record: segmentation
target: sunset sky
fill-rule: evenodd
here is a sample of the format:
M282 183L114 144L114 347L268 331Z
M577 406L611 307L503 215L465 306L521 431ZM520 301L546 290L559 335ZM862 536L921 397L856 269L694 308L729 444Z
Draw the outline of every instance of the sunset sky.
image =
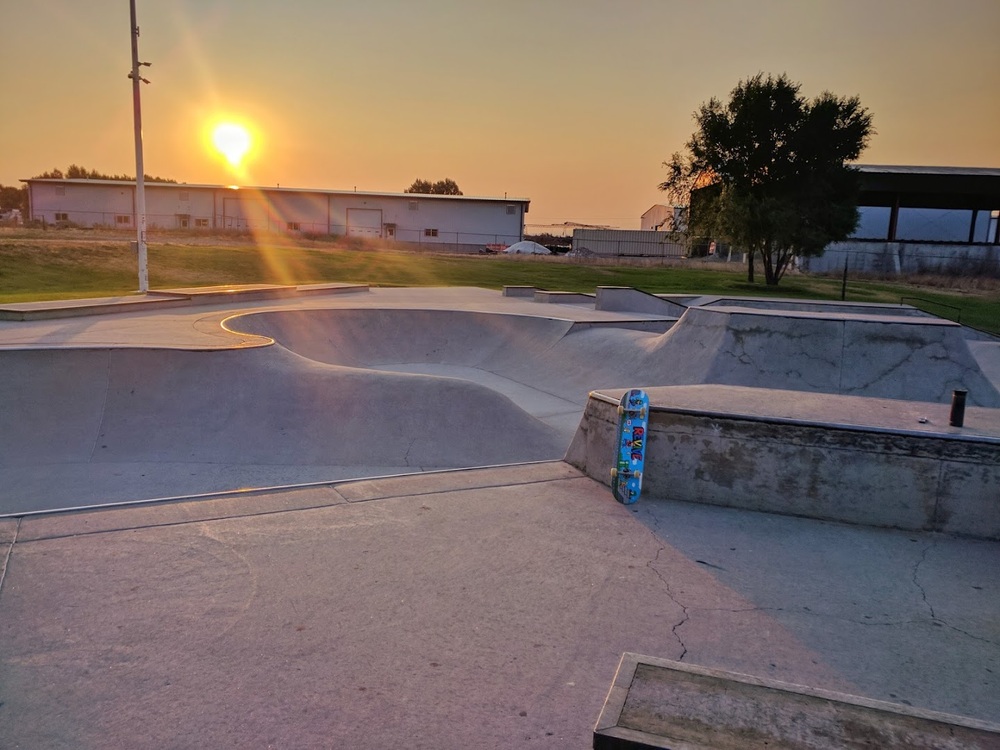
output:
M655 187L665 176L660 164L690 138L695 109L714 95L725 100L736 82L760 72L789 75L809 98L824 90L856 96L872 111L877 134L860 160L867 163L1000 167L1000 2L994 0L815 0L307 0L137 0L140 58L151 62L142 91L145 172L185 182L400 191L416 179L454 178L466 195L530 197L529 225L585 223L637 228L641 213L664 198ZM106 173L134 173L128 0L34 0L3 3L0 18L0 185L74 163ZM232 120L249 126L256 140L238 173L211 145L209 124Z

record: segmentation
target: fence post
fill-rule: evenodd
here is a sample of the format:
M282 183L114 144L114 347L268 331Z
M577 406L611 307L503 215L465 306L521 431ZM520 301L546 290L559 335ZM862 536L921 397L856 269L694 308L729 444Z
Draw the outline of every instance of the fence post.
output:
M845 250L845 256L842 281L841 301L846 301L846 294L848 271L848 267L849 253Z

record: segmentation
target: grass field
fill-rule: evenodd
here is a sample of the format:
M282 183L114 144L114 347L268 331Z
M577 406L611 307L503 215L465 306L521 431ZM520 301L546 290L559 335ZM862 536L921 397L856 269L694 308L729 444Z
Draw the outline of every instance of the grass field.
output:
M689 293L840 300L842 279L789 273L777 288L747 283L743 265L693 261L610 263L554 257L510 257L403 251L359 241L295 240L285 237L259 238L165 233L151 236L149 247L149 281L152 289L233 284L299 284L329 282L365 283L374 286L471 286L499 289L506 285L528 285L551 290L593 292L598 285L630 286L654 293ZM76 230L0 230L0 303L125 295L137 290L137 261L129 246L130 234ZM846 298L850 301L899 303L905 297L906 303L983 330L1000 334L1000 281L992 279L925 277L901 281L849 278Z

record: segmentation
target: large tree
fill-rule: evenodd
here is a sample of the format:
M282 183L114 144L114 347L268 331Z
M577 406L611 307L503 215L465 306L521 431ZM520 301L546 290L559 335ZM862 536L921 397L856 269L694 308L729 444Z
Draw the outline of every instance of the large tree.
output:
M403 191L407 193L434 194L449 195L463 195L456 182L449 178L432 183L427 180L418 179L413 182L410 187Z
M777 285L795 256L820 255L829 243L846 238L857 225L858 173L848 164L860 155L873 132L871 115L856 97L839 97L826 91L810 101L800 95L800 85L789 80L785 74L776 77L759 74L735 86L726 104L714 97L694 114L698 127L682 153L675 153L665 165L670 175L659 187L675 201L689 206L688 229L691 236L712 237L726 241L748 253L748 281L754 282L754 259L761 257L767 285Z

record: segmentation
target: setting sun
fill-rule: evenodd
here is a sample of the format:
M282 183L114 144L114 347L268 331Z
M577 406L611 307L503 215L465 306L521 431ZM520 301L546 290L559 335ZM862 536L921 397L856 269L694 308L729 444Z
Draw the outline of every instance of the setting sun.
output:
M212 132L212 144L226 159L232 167L236 168L240 167L244 158L252 147L252 138L250 132L245 126L231 122L224 122L215 126Z

